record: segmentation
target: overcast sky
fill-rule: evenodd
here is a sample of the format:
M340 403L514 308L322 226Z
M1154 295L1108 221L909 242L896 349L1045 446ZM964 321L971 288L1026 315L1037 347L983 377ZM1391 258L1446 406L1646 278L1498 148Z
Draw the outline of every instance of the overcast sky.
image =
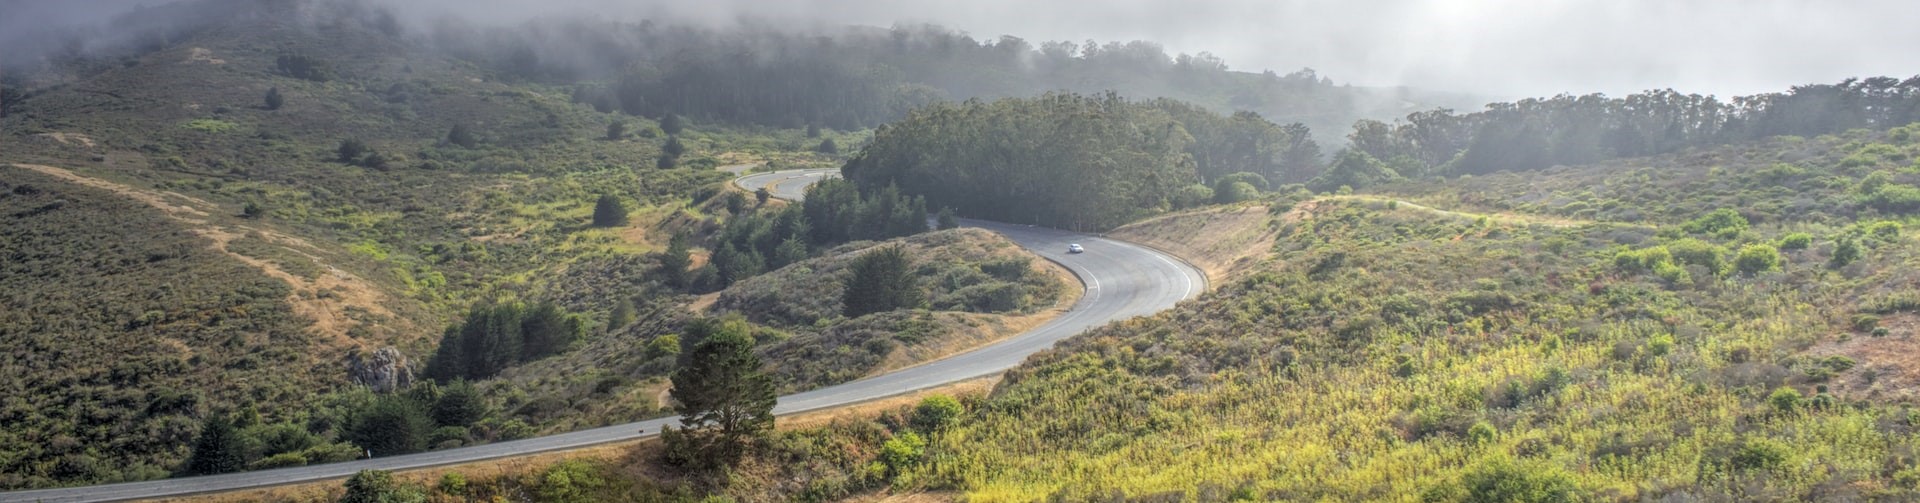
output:
M604 19L680 18L721 25L746 16L812 25L934 23L965 31L983 40L1010 33L1033 42L1049 40L1149 40L1164 44L1170 53L1210 51L1238 70L1287 72L1308 66L1337 81L1368 85L1407 85L1500 98L1593 92L1617 95L1663 87L1724 96L1781 90L1793 84L1834 82L1852 76L1920 74L1920 1L1912 0L1479 0L966 0L960 1L890 0L377 0L416 20L454 14L490 24L536 17L591 16ZM29 9L16 0L0 0L0 25L0 33L17 24L86 17L70 11L76 5L131 5L125 0L58 1L59 8Z

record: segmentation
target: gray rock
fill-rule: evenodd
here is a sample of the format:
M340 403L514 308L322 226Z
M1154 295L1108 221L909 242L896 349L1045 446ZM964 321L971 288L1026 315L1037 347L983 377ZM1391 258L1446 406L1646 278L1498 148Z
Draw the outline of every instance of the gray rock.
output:
M413 383L413 375L406 357L393 347L383 347L371 353L356 352L348 357L347 361L349 377L354 383L368 386L376 392L383 393L407 388Z

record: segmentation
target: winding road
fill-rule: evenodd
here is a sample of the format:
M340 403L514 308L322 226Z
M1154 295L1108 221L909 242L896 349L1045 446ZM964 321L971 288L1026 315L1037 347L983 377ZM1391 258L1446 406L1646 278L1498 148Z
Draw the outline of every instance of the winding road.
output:
M1068 312L1027 332L962 354L877 376L781 397L774 411L780 416L860 403L1002 372L1061 340L1109 322L1158 312L1199 294L1206 287L1202 272L1169 255L1134 244L1063 230L962 219L962 225L998 232L1041 256L1065 266L1085 284L1085 294ZM0 493L0 502L97 502L198 494L343 478L362 470L408 470L567 449L655 436L663 425L676 424L678 417L668 417L547 436L451 449L319 465L206 476L90 486ZM838 173L834 170L795 170L747 175L734 182L750 191L765 187L777 198L802 200L806 186ZM1082 243L1085 253L1066 254L1069 243Z

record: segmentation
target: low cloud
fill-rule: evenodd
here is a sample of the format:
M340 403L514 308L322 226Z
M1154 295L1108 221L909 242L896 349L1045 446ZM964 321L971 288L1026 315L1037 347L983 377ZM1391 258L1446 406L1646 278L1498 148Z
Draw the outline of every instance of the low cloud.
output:
M1300 0L1078 0L1038 2L1020 0L928 1L852 0L545 0L375 0L420 27L451 16L482 25L514 24L535 18L649 19L719 25L750 19L808 29L853 25L940 24L986 39L1008 34L1030 40L1148 40L1163 44L1171 52L1211 52L1238 70L1286 72L1308 66L1338 81L1366 85L1405 85L1506 99L1567 93L1604 92L1615 96L1657 87L1724 96L1781 90L1794 84L1834 82L1852 76L1920 75L1920 32L1909 25L1920 16L1920 3L1907 0L1814 1L1810 0L1590 0L1543 2L1535 0ZM126 11L144 2L116 0L86 1L0 0L0 33L25 33L50 26L80 25Z

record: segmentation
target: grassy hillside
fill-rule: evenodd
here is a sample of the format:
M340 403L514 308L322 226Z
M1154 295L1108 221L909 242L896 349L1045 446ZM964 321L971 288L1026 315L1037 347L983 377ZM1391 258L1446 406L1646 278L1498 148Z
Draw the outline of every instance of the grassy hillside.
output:
M0 181L11 191L0 246L12 251L6 313L6 423L0 434L0 489L162 477L179 469L206 417L256 413L261 426L294 428L330 440L370 401L349 384L349 357L392 345L418 373L445 327L476 301L508 298L557 301L596 328L579 350L603 347L604 326L622 297L679 311L682 298L650 284L651 257L674 232L711 230L731 215L710 213L691 198L711 196L730 174L712 168L732 161L814 166L836 158L813 150L825 138L857 145L860 133L728 128L686 123L674 138L685 150L674 169L655 167L668 137L653 120L597 112L551 87L495 81L471 64L414 46L366 23L302 11L288 16L273 5L243 3L230 14L131 54L64 63L23 79L10 78L0 144ZM596 198L611 193L631 210L631 224L613 227L588 226ZM510 409L475 431L472 441L522 434L549 416L525 415L534 425L515 429ZM357 139L384 160L339 159L339 146ZM622 397L600 393L592 407L609 408ZM277 110L266 105L269 88L283 98ZM607 126L623 122L624 134L610 140ZM332 454L312 452L301 461L322 461ZM473 139L449 137L457 126Z
M199 426L198 415L215 406L247 403L272 416L298 413L311 390L345 382L345 374L332 369L344 344L311 331L289 303L290 286L213 247L193 229L142 204L101 189L75 186L52 176L19 168L0 166L0 256L9 257L0 268L0 338L7 346L0 354L0 414L7 426L0 434L0 488L37 487L58 481L137 479L165 475L184 452Z
M722 292L713 307L714 311L736 313L789 334L765 348L766 358L784 380L783 392L843 382L931 359L1014 334L1036 322L1035 312L1066 307L1074 297L1062 272L1001 236L977 229L955 229L919 235L900 241L915 265L914 274L926 292L928 309L874 314L848 320L840 312L842 283L854 258L873 248L873 243L855 243L825 252L822 256L737 284Z
M778 436L741 466L802 466L773 479L689 486L625 460L579 464L631 498L693 499L715 493L751 500L922 492L974 501L1097 500L1409 500L1464 501L1671 500L1899 500L1915 498L1913 386L1920 376L1910 357L1920 319L1913 272L1920 245L1908 231L1920 206L1899 205L1920 171L1912 128L1813 138L1791 138L1524 174L1500 174L1276 203L1264 218L1277 238L1204 297L1168 312L1100 328L1030 360L951 423L927 429L912 410ZM1228 217L1198 212L1167 217L1210 222ZM1151 222L1128 232L1156 235ZM1220 228L1260 229L1221 220ZM529 477L517 487L546 487Z
M1814 499L1912 496L1911 420L1899 385L1914 369L1894 351L1912 337L1911 262L1920 247L1901 230L1909 212L1883 203L1910 182L1916 148L1908 130L1808 139L1794 138L1537 174L1498 175L1383 191L1378 197L1319 199L1275 219L1283 227L1270 265L1171 313L1101 329L1027 363L956 429L937 437L913 484L960 489L979 501L1171 495L1265 499L1540 499L1554 495L1603 498Z
M839 291L847 266L855 257L881 243L861 242L842 246L811 259L743 281L720 292L708 315L741 315L753 323L759 351L782 392L799 391L842 382L931 359L1010 336L1053 315L1076 298L1063 275L1004 238L984 231L961 229L930 233L899 240L918 264L916 275L933 300L928 309L877 313L849 320L840 314ZM561 431L671 414L664 392L679 349L679 327L692 314L672 298L636 296L633 320L585 342L579 350L505 371L488 389L505 421L518 420L544 431ZM969 305L961 301L1002 287L1016 291L1007 306ZM560 282L571 290L592 292L577 282Z

